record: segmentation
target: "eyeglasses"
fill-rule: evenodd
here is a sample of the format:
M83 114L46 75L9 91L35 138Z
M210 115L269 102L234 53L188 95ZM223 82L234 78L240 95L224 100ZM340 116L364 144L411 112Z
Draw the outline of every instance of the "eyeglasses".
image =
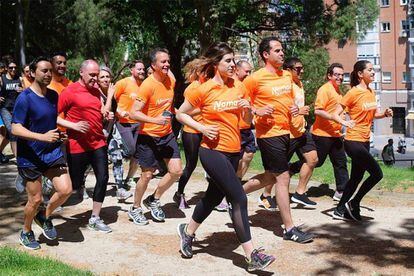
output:
M293 67L294 70L299 73L299 72L303 71L303 67L301 66L300 66Z
M336 77L343 77L344 75L345 74L336 73L331 74Z

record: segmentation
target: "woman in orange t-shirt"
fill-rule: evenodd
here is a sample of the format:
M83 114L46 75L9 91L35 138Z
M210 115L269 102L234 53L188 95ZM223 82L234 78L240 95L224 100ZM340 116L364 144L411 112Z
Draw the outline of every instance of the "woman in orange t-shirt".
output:
M189 206L185 198L184 189L197 165L200 145L202 138L202 134L198 131L186 125L184 125L182 132L182 139L186 163L183 173L179 179L177 192L174 194L173 199L177 204L179 209L187 209ZM187 63L184 69L186 73L186 79L189 85L184 92L184 97L186 98L188 93L197 88L205 81L204 77L200 76L200 66L203 60L199 59L195 59ZM201 121L202 117L199 113L199 109L193 110L192 118L198 122Z
M210 214L215 206L221 202L225 196L232 206L231 213L235 231L245 253L248 264L248 270L263 269L275 260L273 256L264 254L259 250L254 248L251 237L247 208L247 197L237 176L236 172L240 158L240 132L239 128L240 120L251 121L252 117L250 104L246 98L246 91L242 82L237 82L232 78L235 68L233 50L225 43L218 43L210 46L203 57L204 63L201 67L201 73L205 73L209 80L187 94L184 102L177 113L177 118L180 122L197 130L203 134L203 138L199 152L201 163L211 179L204 197L197 203L189 224L183 223L178 226L178 233L180 237L180 246L182 254L187 257L192 257L192 242L195 236L195 232L201 224ZM196 108L200 109L202 117L202 122L195 121L190 115Z
M340 219L352 219L358 221L362 220L360 213L360 203L364 196L382 179L383 175L381 168L369 152L369 146L370 132L373 120L386 117L390 117L394 114L389 107L383 113L378 110L375 93L368 85L374 80L375 73L372 64L368 61L362 60L355 63L354 68L351 74L351 88L348 92L342 99L333 114L333 119L347 128L344 145L347 155L351 157L352 161L351 174L342 196L333 214L333 218ZM364 175L365 171L369 172L369 177L364 181L355 196L351 199ZM340 115L347 107L350 118L349 122L342 119Z

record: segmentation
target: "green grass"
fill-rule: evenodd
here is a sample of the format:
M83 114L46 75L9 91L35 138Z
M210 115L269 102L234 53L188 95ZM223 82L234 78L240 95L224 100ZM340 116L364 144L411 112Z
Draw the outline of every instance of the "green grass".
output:
M93 275L91 272L83 270L73 268L68 265L58 261L47 258L33 256L25 252L20 251L9 247L0 247L0 275L71 275Z
M414 187L414 168L401 168L389 167L382 164L382 162L379 162L381 168L383 172L384 177L379 184L379 188L382 190L392 191L396 190L401 191L406 191L410 187ZM317 181L333 185L335 184L335 179L334 177L332 165L328 157L324 164L320 167L315 169L311 180ZM251 164L250 170L259 171L263 171L260 151L257 151ZM348 167L349 173L351 170L351 163L349 158L348 160ZM297 160L296 154L292 159L292 162ZM365 177L367 177L369 173L365 173ZM298 178L295 175L294 178Z

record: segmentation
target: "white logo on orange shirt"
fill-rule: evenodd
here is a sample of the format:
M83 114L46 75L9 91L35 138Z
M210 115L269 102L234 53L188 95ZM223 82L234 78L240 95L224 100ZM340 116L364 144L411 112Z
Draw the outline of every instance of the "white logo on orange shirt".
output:
M284 86L272 87L272 94L276 96L278 96L289 93L291 92L292 86L290 85L282 85Z
M135 100L137 98L137 94L136 93L132 93L128 96L133 100Z
M231 110L236 109L238 108L238 104L239 100L236 100L232 101L215 101L213 104L213 109L217 111Z
M377 103L375 102L371 102L369 103L364 103L362 106L364 111L365 110L372 110L377 108Z

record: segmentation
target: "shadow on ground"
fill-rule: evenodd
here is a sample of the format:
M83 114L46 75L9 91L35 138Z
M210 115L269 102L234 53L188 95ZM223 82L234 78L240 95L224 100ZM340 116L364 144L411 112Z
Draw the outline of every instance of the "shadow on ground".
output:
M310 228L309 231L317 235L317 239L323 241L318 248L307 253L315 256L326 257L322 255L335 255L328 262L328 267L315 272L315 274L327 274L331 275L340 274L360 273L351 265L353 259L357 258L381 268L385 268L393 265L397 265L409 269L414 269L414 248L413 244L414 238L414 219L406 219L400 226L403 231L381 230L379 234L372 235L369 228L376 223L372 221L364 221L360 223L349 222L331 223L324 224L317 227Z

